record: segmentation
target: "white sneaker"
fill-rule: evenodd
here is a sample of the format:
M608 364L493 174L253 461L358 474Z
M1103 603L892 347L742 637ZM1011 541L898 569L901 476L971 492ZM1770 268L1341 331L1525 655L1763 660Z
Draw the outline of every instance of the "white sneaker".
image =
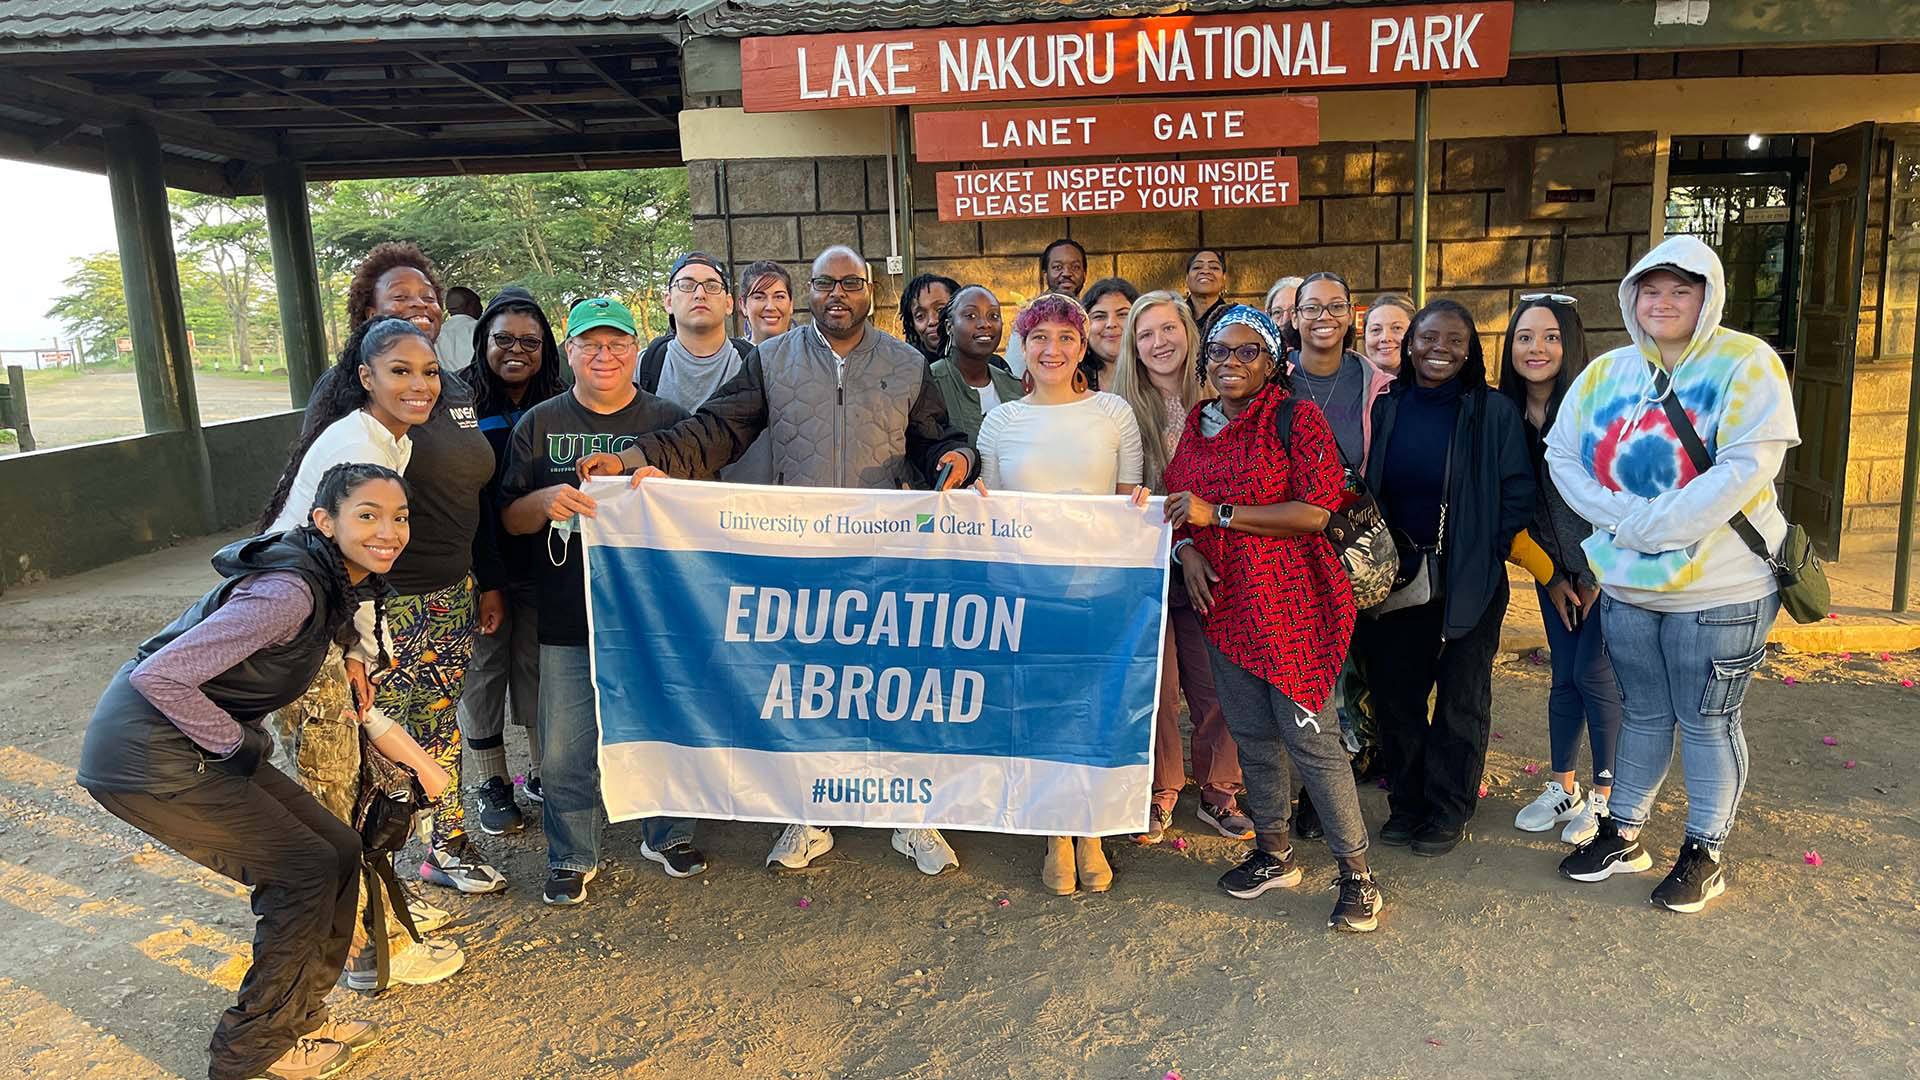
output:
M896 851L911 858L920 872L929 876L936 876L948 869L959 867L957 856L938 830L932 829L896 829L892 835L892 846Z
M408 909L414 923L414 929L423 936L445 927L453 920L453 915L448 911L440 908L408 889Z
M389 982L401 985L428 985L449 978L464 966L464 952L452 942L444 939L427 938L417 942L403 938L395 941L389 961ZM377 985L377 975L372 954L351 958L345 972L345 983L351 990L374 991Z
M1516 814L1515 827L1527 832L1544 832L1561 823L1571 820L1585 810L1586 799L1576 780L1572 791L1567 791L1557 780L1548 780L1541 794Z
M782 868L796 870L807 867L813 860L831 850L834 844L831 830L798 823L787 826L778 839L767 857L766 865L771 866L777 864Z
M1561 841L1578 846L1598 834L1598 818L1609 814L1608 797L1589 789L1584 807L1581 812L1569 820L1561 834Z

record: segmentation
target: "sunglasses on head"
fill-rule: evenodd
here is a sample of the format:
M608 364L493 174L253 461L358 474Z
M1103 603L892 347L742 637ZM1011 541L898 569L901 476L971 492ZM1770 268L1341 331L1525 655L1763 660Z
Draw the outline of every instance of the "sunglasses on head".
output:
M1519 299L1521 303L1528 303L1544 300L1563 305L1570 306L1576 305L1578 301L1577 297L1559 293L1543 293L1520 294Z

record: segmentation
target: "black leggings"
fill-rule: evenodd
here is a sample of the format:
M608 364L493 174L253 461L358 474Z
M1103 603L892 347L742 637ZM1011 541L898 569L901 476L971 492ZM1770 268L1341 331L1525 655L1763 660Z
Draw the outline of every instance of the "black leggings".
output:
M1442 642L1446 598L1372 618L1362 615L1356 627L1356 641L1371 677L1370 687L1389 786L1390 818L1414 828L1429 824L1445 827L1463 827L1476 811L1490 724L1492 666L1509 595L1504 574L1478 624L1467 635ZM1435 695L1431 716L1428 710L1428 693Z
M172 795L95 790L90 793L111 813L196 862L252 888L252 909L258 918L249 969L240 988L237 1003L223 1014L210 1039L210 1080L241 1080L262 1075L269 1065L329 1017L323 1000L342 972L351 939L358 892L361 845L358 834L272 765L263 765L249 778L209 769L195 786Z

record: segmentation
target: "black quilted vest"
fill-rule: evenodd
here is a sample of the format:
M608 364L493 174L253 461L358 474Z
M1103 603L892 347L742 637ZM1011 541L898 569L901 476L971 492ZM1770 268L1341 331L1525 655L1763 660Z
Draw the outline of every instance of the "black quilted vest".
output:
M217 611L247 577L270 571L294 572L306 580L314 599L314 611L293 639L285 644L263 648L200 686L205 695L240 722L257 726L268 714L299 699L319 671L336 628L351 612L332 612L326 591L335 557L330 541L307 527L235 542L214 555L213 566L225 579L166 627L138 646L135 657L120 669L102 697L88 726L77 781L89 789L169 793L195 785L206 754L133 687L129 678L137 665ZM386 583L371 575L356 588L354 600L371 599Z

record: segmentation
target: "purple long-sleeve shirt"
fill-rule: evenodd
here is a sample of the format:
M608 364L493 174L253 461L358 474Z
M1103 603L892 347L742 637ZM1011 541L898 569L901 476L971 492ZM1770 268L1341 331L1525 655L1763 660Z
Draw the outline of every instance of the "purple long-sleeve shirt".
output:
M299 574L279 570L253 575L240 583L216 611L140 663L129 678L133 687L195 743L213 754L224 756L236 750L242 738L239 722L202 692L202 685L259 651L291 642L315 608L310 588Z

